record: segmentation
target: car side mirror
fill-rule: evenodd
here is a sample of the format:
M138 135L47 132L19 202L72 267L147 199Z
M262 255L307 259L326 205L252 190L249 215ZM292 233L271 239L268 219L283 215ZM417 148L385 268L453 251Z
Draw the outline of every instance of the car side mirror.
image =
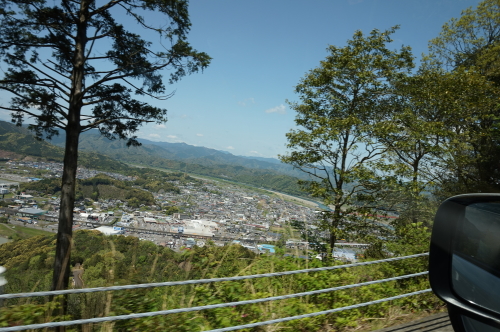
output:
M459 332L481 332L500 331L500 194L468 194L452 197L443 202L436 213L432 232L429 262L429 277L431 286L435 294L447 303L451 322L455 330Z

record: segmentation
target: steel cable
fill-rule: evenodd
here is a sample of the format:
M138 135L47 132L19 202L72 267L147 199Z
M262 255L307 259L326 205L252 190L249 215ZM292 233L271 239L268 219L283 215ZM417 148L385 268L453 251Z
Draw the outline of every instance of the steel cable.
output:
M177 313L188 312L212 309L241 305L258 303L292 298L335 291L340 290L386 282L420 276L428 274L428 271L418 273L362 283L347 285L330 288L286 295L227 303L216 304L186 308L172 309L153 312L139 313L124 315L75 320L71 321L56 322L1 328L0 331L19 331L23 330L48 328L53 327L105 322L157 316ZM253 326L242 326L240 328L244 328L270 324L274 324L274 321L278 322L309 317L339 311L343 308L337 308L321 312L304 315L289 317L278 320L249 324ZM344 310L355 308L358 306L362 306L394 299L401 297L396 297L359 304L347 307ZM236 329L240 329L237 327L232 327L213 331L230 331ZM419 294L419 292L414 292L407 296ZM420 292L430 291L428 290Z
M178 281L140 284L92 288L37 292L5 294L0 295L0 299L6 299L32 297L39 296L53 296L69 294L87 293L133 289L160 287L194 284L201 284L226 281L231 281L251 279L267 277L271 277L296 274L304 273L325 271L338 269L376 264L386 262L391 262L406 259L420 257L429 255L429 253L422 253L413 255L385 259L374 261L324 267L299 270L287 271L252 275L218 278Z

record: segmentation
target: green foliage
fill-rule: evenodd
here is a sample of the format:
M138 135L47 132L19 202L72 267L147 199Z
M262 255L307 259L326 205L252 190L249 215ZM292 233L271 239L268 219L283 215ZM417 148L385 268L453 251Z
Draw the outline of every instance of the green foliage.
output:
M388 182L393 181L390 176L392 166L386 163L386 149L377 139L375 128L384 117L385 109L384 102L392 92L392 83L407 75L413 67L412 57L409 47L404 47L397 51L390 50L385 46L392 41L390 36L398 27L386 31L373 30L367 37L361 31L357 31L345 47L329 46L329 54L319 67L308 72L295 89L301 102L291 102L289 106L297 112L295 121L299 129L292 130L287 134L289 154L279 158L284 162L288 163L308 174L311 180L300 182L304 189L314 197L321 198L326 206L333 205L334 212L325 212L318 221L319 230L327 232L327 241L331 250L338 239L349 235L361 238L374 230L376 224L367 215L376 215L377 203L391 192L386 190Z
M61 305L60 298L43 304L29 304L29 303L11 307L4 307L0 308L0 327L6 327L19 325L38 324L68 320L71 316L58 315ZM69 329L69 331L76 331L73 329Z
M387 250L397 256L401 256L410 255L416 253L422 253L430 251L429 250L431 230L421 222L399 226L396 229L396 241L390 242L387 245Z
M142 204L147 205L153 205L155 202L153 195L149 192L132 187L132 182L128 181L120 181L103 174L100 174L92 178L84 180L80 180L77 187L77 192L81 192L81 197L88 197L95 201L99 199L118 199L126 201L133 207L137 207Z
M153 181L144 185L144 188L152 192L161 192L159 191L168 192L172 192L178 194L180 194L180 189L174 185L170 183L166 182L168 183L157 181Z
M324 262L265 255L260 257L239 245L195 247L191 250L177 253L149 242L126 236L105 236L97 231L75 231L72 265L82 262L85 270L83 277L86 287L94 287L124 284L223 277L285 271L325 266ZM398 262L329 271L247 280L123 291L71 295L68 299L68 319L77 319L144 312L251 299L301 292L362 282L422 271L427 265L425 257ZM199 331L330 309L427 288L429 283L426 278L420 277L387 283L260 304L239 306L149 318L115 322L111 326L95 325L91 330L110 328L117 331L142 330L162 331L166 330L185 331ZM48 289L55 242L53 237L40 237L0 246L0 264L7 266L7 281L5 291L9 293ZM319 317L289 322L280 326L284 331L315 330L319 326L328 325L339 331L362 327L372 318L383 319L389 323L391 314L399 314L440 309L441 302L431 294L419 296ZM9 300L0 312L10 325L39 321L53 321L59 319L50 309L43 298L33 298L29 304L24 300ZM426 240L423 225L415 225L406 230L401 230L407 237L390 249L398 247L410 254L422 249L418 243ZM404 247L404 241L411 245Z
M45 142L37 141L35 137L28 133L17 133L11 132L13 125L8 124L3 126L7 130L2 132L0 135L0 149L14 152L21 155L26 155L45 158L52 161L62 161L63 153L62 149Z
M50 179L43 179L39 181L21 183L20 188L23 192L28 190L37 192L42 195L48 194L49 195L55 195L61 192L61 179L57 178L52 178Z
M165 212L167 215L171 215L175 213L179 213L183 211L182 210L180 207L176 206L169 206L165 211Z
M443 25L442 30L437 38L432 39L429 43L429 47L430 53L428 61L434 61L436 65L442 66L448 69L465 68L476 68L481 74L497 84L500 84L500 69L499 65L500 59L499 55L500 43L500 31L497 30L500 23L500 4L495 0L483 0L478 4L477 8L469 8L463 11L460 18L453 18L448 22Z
M311 176L310 180L300 182L304 189L334 209L318 219L317 226L328 234L330 246L340 237L357 238L372 244L369 254L373 257L384 256L383 228L372 229L376 216L391 212L400 217L392 223L397 233L390 235L397 239L404 238L400 230L413 225L430 226L439 200L458 194L472 192L500 192L500 171L498 161L500 155L498 101L500 94L499 54L500 36L497 30L500 20L498 1L484 0L477 8L464 11L459 19L453 19L444 26L440 36L430 42L431 54L425 58L419 71L411 75L412 57L409 47L390 52L385 46L395 29L381 33L376 29L368 37L359 32L342 48L329 46L330 55L303 78L296 88L301 101L289 103L298 114L296 120L298 128L287 133L289 154L280 158ZM302 227L302 235L312 240L320 234Z
M29 261L33 256L49 254L53 247L54 235L50 236L38 236L20 241L6 243L0 246L0 265L6 267L7 271L15 268L22 269L25 262Z
M176 172L168 172L147 168L137 168L132 171L127 173L130 176L135 177L134 184L150 191L159 193L170 192L180 194L180 190L176 184L187 185L188 183L193 184L199 184L200 180L194 178L184 173Z
M500 60L499 56L500 36L498 29L500 22L500 13L498 0L484 0L478 4L477 8L470 8L463 11L460 18L453 18L443 26L440 35L429 43L430 53L426 59L425 65L431 68L444 70L456 79L446 92L451 98L455 109L452 114L453 120L446 124L447 128L454 133L448 141L450 153L448 158L444 161L445 167L449 172L443 176L437 193L441 198L458 193L477 192L500 192L498 159L500 155L498 101L500 93ZM465 98L467 103L462 103Z

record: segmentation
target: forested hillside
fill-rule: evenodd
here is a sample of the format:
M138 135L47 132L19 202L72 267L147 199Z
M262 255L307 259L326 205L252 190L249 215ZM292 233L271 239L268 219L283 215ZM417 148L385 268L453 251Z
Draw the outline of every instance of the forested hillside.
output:
M64 153L64 149L53 145L46 141L37 140L27 129L15 126L6 122L0 121L0 150L11 151L23 157L29 156L56 162L62 162ZM98 170L115 171L125 171L129 169L127 165L104 155L94 152L81 152L79 156L79 166Z
M155 200L151 192L133 187L134 183L129 181L120 181L105 175L101 174L92 178L83 180L77 180L76 200L83 202L84 198L88 198L97 201L100 199L104 200L113 199L117 199L128 203L128 207L137 208L142 204L149 206L154 205ZM41 195L60 195L61 187L61 180L57 178L43 179L39 181L24 183L20 184L20 190ZM173 191L177 191L180 189L167 183L161 188L166 188Z
M246 168L275 171L279 173L295 177L302 177L306 176L302 172L295 170L292 166L282 163L278 159L266 158L259 158L236 156L230 153L199 146L194 146L183 143L156 142L143 139L139 139L143 146L138 147L128 148L125 142L121 141L113 141L101 136L96 130L83 133L80 137L80 143L79 148L84 151L98 151L111 157L120 160L130 162L139 162L142 160L153 160L159 158L179 161L211 167L216 167L220 165L242 166ZM52 143L60 147L64 147L64 133L60 133L60 135L52 139Z

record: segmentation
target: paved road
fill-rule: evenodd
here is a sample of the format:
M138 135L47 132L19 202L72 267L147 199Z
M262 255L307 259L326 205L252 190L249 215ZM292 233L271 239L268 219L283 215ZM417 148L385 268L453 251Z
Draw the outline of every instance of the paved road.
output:
M440 313L438 314L432 315L421 319L404 324L375 331L373 332L454 332L448 317L448 313Z
M72 282L72 287L75 288L84 288L84 281L82 277L84 270L83 265L82 265L79 263L78 262L72 270L73 277Z

